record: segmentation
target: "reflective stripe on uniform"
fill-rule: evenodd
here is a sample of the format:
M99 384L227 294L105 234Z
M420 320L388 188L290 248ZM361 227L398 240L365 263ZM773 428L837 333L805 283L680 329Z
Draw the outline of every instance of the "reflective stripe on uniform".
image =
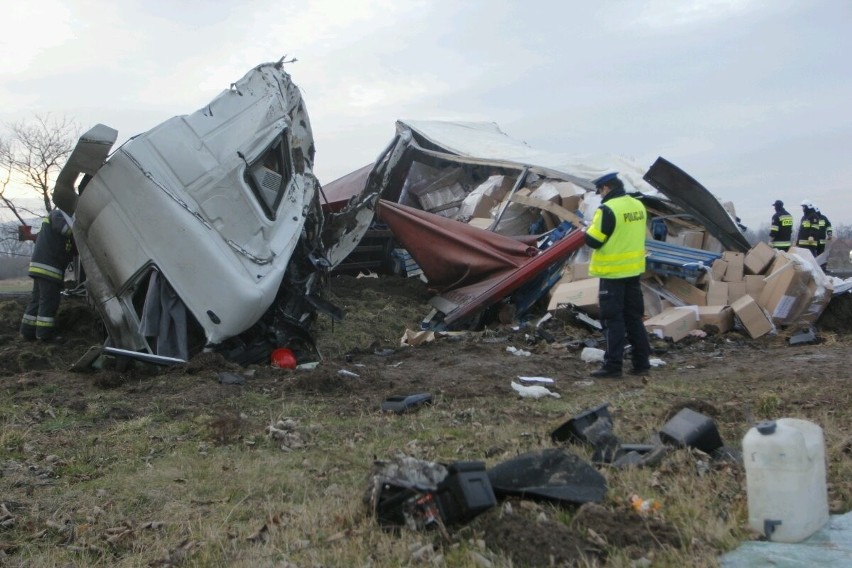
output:
M35 326L39 327L55 327L56 323L55 318L39 316L37 319Z
M62 281L64 278L64 271L42 263L34 262L30 262L28 272L32 276L41 276Z

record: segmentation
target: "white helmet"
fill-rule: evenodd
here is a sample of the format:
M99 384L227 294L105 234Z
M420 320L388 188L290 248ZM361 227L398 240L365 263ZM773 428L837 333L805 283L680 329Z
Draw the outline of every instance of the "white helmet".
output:
M801 206L804 207L808 208L813 209L814 207L813 203L810 200L806 199L801 202Z

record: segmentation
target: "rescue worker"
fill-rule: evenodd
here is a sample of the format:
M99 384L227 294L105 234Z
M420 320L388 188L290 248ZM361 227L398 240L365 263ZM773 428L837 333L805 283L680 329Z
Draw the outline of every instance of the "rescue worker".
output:
M833 229L831 223L825 215L821 212L820 208L815 207L815 211L818 219L817 255L822 254L826 248L827 242L831 240L833 236Z
M811 201L806 199L801 202L803 213L797 234L796 243L799 248L809 250L815 257L817 256L818 230L819 219L816 213L814 205Z
M602 196L601 206L596 210L592 222L585 235L585 243L593 249L589 267L589 276L600 277L599 306L606 342L606 349L602 366L590 375L599 378L621 378L626 339L631 344L632 375L647 375L650 369L650 347L648 337L643 323L644 305L639 279L645 268L646 210L642 202L626 194L623 184L615 172L604 175L593 181L597 193Z
M56 315L59 307L64 280L65 271L73 255L72 227L73 219L60 209L55 207L43 220L41 228L37 236L28 271L29 276L33 279L33 288L31 300L26 308L21 323L20 332L24 339L50 341L57 339Z
M792 236L793 218L791 214L787 212L781 200L776 200L773 204L775 212L771 220L769 235L770 245L777 250L788 251L792 243L791 240Z

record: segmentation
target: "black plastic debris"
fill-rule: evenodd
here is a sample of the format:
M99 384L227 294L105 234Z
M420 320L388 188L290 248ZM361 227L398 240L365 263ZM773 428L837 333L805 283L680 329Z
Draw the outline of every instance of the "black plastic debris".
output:
M592 443L584 431L600 419L605 419L612 425L612 417L609 412L608 407L609 402L597 406L583 411L570 419L551 433L551 440L555 442L562 441L568 441L586 443Z
M689 408L683 408L662 427L659 434L661 440L665 443L680 447L691 447L696 448L708 454L724 445L715 423L712 419Z
M617 452L616 457L611 464L613 467L623 469L634 467L654 467L660 464L665 456L668 450L665 445L622 444Z
M389 462L380 462L374 465L375 472L371 477L371 483L364 500L375 514L379 524L388 529L397 529L405 526L412 530L437 529L444 532L446 526L467 521L496 505L496 498L483 462L475 461L454 462L448 466L404 456Z
M551 448L524 454L501 463L487 471L493 491L498 497L511 496L521 496L527 498L539 498L552 501L575 504L590 502L603 502L607 487L605 478L592 466L577 456L563 449Z
M384 411L400 414L417 409L422 406L427 404L431 404L433 396L429 393L417 393L409 395L396 395L388 397L382 403L380 408Z
M445 524L450 524L467 521L496 505L496 498L483 462L479 461L468 462L464 461L451 463L448 468L448 476L439 484L437 494L440 511Z

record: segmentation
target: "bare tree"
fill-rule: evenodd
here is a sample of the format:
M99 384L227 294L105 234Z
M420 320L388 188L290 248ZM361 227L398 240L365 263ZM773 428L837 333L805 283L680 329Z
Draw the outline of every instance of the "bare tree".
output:
M56 178L76 144L80 131L79 124L65 117L55 118L47 114L37 115L33 119L6 125L8 135L4 138L0 138L0 205L11 212L22 225L26 224L25 217L40 217L44 212L52 211L51 192ZM43 211L34 211L22 204L9 194L13 183L19 188L27 188L34 197L40 198L43 205Z

